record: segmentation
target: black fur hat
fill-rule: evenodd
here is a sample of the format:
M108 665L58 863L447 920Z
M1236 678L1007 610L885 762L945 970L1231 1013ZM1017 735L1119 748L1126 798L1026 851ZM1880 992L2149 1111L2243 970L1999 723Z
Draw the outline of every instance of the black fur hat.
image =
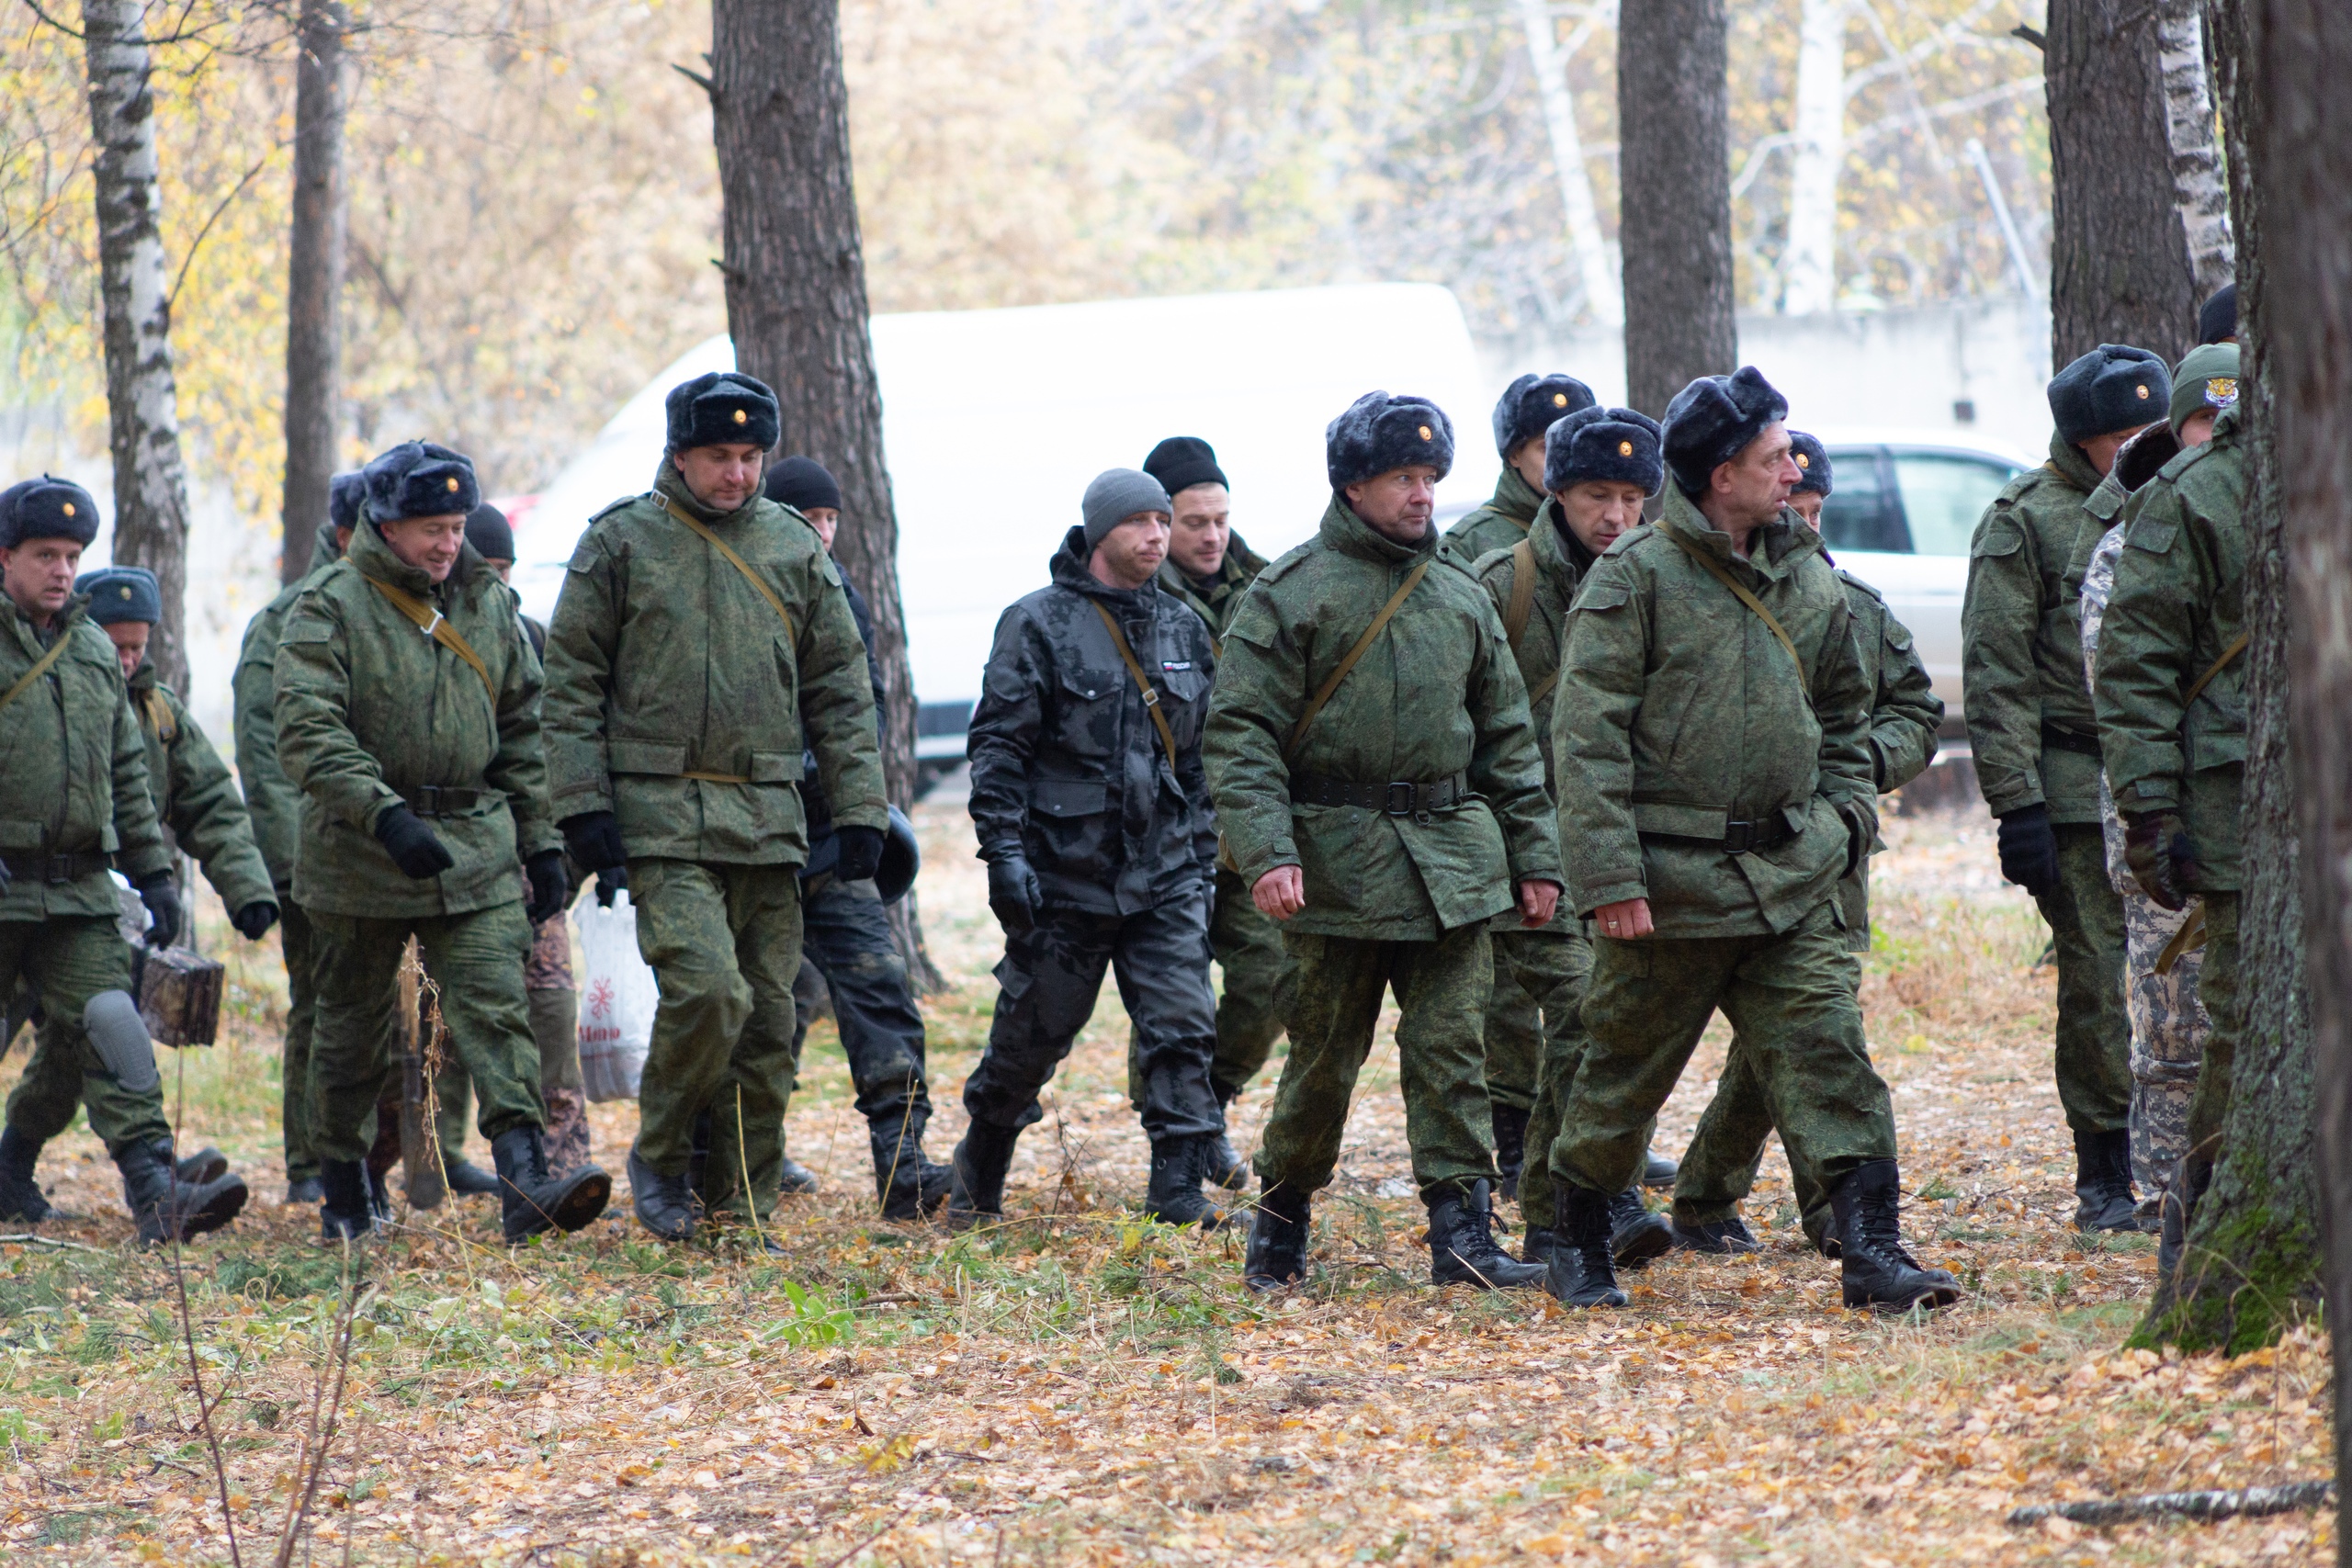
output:
M1592 407L1580 410L1553 423L1545 434L1544 487L1558 493L1579 482L1600 480L1630 483L1641 487L1645 495L1655 495L1663 484L1662 436L1659 424L1634 409Z
M368 520L376 525L410 518L470 513L481 502L479 484L469 459L440 445L413 440L394 446L370 461L363 471L366 484L365 510Z
M1360 398L1327 426L1327 474L1334 491L1409 465L1433 465L1441 479L1450 471L1453 457L1453 432L1445 413L1426 399L1375 390Z
M1228 479L1217 464L1213 448L1207 441L1193 436L1172 436L1160 441L1145 459L1141 470L1158 479L1171 496L1193 485L1212 483L1230 489Z
M708 372L673 388L666 396L667 450L673 454L702 446L746 444L771 449L780 438L780 408L772 390L757 379L734 372Z
M160 623L164 615L159 581L152 571L140 567L117 565L82 574L75 581L74 592L91 596L88 618L100 626L128 622Z
M1801 479L1792 488L1792 492L1815 492L1826 498L1832 493L1834 479L1832 461L1818 438L1807 433L1792 430L1789 434L1791 438L1791 457L1800 469Z
M1707 491L1714 468L1736 457L1767 425L1786 418L1787 401L1753 366L1745 366L1730 376L1702 377L1689 383L1669 403L1664 423L1664 459L1682 491L1694 497Z
M94 541L98 525L97 507L90 493L74 482L44 475L38 479L21 481L0 494L0 547L13 548L28 540L40 538L72 538L85 547Z
M503 560L511 562L515 559L515 545L511 523L503 512L488 502L481 502L468 513L465 527L466 541L486 560Z
M812 507L825 508L839 512L842 506L841 491L835 478L822 464L804 456L791 456L770 467L762 484L766 500L806 513Z
M364 470L351 470L333 475L330 480L329 520L334 528L356 529L359 524L367 495L367 483Z
M2048 385L2048 399L2059 436L2072 445L2103 435L2166 419L2172 387L2165 362L2149 351L2127 345L2103 344L2066 365Z
M1595 405L1597 400L1586 383L1561 373L1538 376L1531 372L1512 380L1494 409L1492 420L1498 455L1508 461L1510 455L1526 441L1544 435L1556 421Z

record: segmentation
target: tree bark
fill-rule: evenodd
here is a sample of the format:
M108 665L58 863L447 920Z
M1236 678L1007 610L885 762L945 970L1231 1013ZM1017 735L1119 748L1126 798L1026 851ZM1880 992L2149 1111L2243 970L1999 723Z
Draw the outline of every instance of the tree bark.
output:
M2320 1223L2313 1122L2312 996L2305 982L2303 846L2298 829L2298 801L2309 795L2313 733L2291 701L2289 581L2301 570L2283 532L2273 412L2273 299L2279 298L2265 250L2274 186L2246 177L2261 157L2273 86L2256 70L2246 34L2248 0L2211 0L2218 74L2223 91L2238 239L2242 408L2247 447L2248 739L2242 825L2241 1000L2244 1016L2229 1113L2211 1184L2196 1206L2180 1277L2159 1282L2141 1338L2198 1348L2251 1349L2317 1307ZM2340 779L2325 784L2324 797L2340 791Z
M2166 130L2176 204L2179 209L2196 296L2199 302L2233 279L2236 252L2230 226L2228 183L2216 137L2214 107L2208 66L2202 0L2162 0L2156 18L2159 65L2166 108Z
M2317 1091L2306 1110L2318 1151L2316 1181L2333 1349L2339 1369L2352 1354L2352 1328L2343 1309L2352 1302L2352 804L2344 789L2352 753L2344 716L2352 704L2352 397L2342 370L2352 351L2352 257L2343 240L2352 222L2352 111L2341 86L2352 66L2352 16L2340 0L2244 0L2253 23L2244 73L2261 85L2262 112L2242 136L2248 152L2230 163L2249 167L2260 187L2263 289L2257 297L2278 503L2285 518L2291 687L2305 953L2311 996L2311 1055ZM2352 1428L2352 1379L2335 1378L2339 1562L2351 1562L2352 1501L2342 1483ZM2269 303L2292 300L2291 317Z
M1575 106L1557 46L1555 23L1545 0L1518 0L1518 8L1542 102L1571 249L1576 260L1588 311L1599 323L1621 325L1624 312L1617 275L1611 268L1576 118Z
M113 472L113 559L153 570L161 584L164 618L151 640L149 656L164 682L185 694L187 680L184 602L187 527L187 487L178 435L167 269L162 239L150 54L141 0L84 0L83 17L95 151L93 164L100 261L106 373Z
M1804 0L1799 37L1795 102L1796 143L1793 150L1782 310L1792 316L1834 310L1837 298L1836 252L1838 178L1844 159L1845 82L1845 39L1849 11L1848 0Z
M880 401L870 338L860 230L853 184L846 91L836 0L714 0L710 92L722 191L725 295L738 367L773 387L782 406L782 451L812 457L834 473L844 504L833 554L872 610L886 694L883 761L890 797L904 809L913 800L915 707L896 562L898 530L883 449ZM927 956L912 892L892 908L894 931L919 990L936 990L944 982Z
M1621 9L1619 25L1620 214L1629 399L1633 406L1656 417L1691 378L1733 371L1737 360L1729 176L1727 25L1724 0L1645 0Z
M284 419L286 456L282 507L281 581L291 584L309 572L316 527L328 516L329 485L338 459L340 314L347 209L343 166L345 90L345 36L348 23L341 0L302 0L297 32L298 58L288 299L287 383Z
M2050 0L2045 70L2052 173L2052 299L2053 364L2061 367L2104 342L2136 345L2176 362L2190 343L2199 298L2176 190L2155 11L2149 0Z

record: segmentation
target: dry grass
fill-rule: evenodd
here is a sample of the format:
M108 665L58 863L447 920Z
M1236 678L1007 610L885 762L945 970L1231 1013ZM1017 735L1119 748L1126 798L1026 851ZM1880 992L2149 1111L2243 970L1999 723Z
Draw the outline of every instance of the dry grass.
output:
M1133 1220L1145 1153L1124 1100L1125 1021L1106 999L1021 1149L1006 1228L974 1238L874 1224L847 1077L820 1025L791 1122L792 1147L828 1184L786 1211L777 1260L741 1248L650 1247L620 1218L516 1253L501 1247L486 1204L417 1216L369 1262L381 1288L356 1331L347 1429L313 1549L317 1562L937 1563L1606 1561L1616 1563L2321 1562L2334 1551L2326 1517L2012 1532L2000 1520L2014 1503L2320 1475L2329 1469L2325 1348L2309 1337L2232 1364L2122 1352L2153 1264L2143 1237L2087 1243L2069 1230L2071 1157L2049 1076L2050 982L2030 911L1976 875L1990 849L1970 826L1899 820L1880 869L1881 938L1864 991L1873 1041L1897 1099L1915 1249L1962 1272L1971 1301L1925 1324L1877 1322L1836 1311L1835 1270L1803 1252L1777 1156L1752 1207L1768 1250L1747 1262L1673 1258L1638 1275L1629 1311L1571 1317L1540 1298L1431 1290L1412 1201L1385 1195L1407 1161L1390 1043L1378 1048L1319 1229L1313 1285L1267 1303L1238 1292L1236 1237L1179 1235ZM167 1265L121 1249L130 1226L90 1139L77 1131L43 1165L85 1219L51 1233L100 1250L0 1247L0 1551L55 1562L226 1561L225 1539L182 1370L170 1364ZM316 1218L261 1202L231 1233L190 1250L190 1291L210 1375L226 1381L232 1500L247 1542L275 1531L336 1297L338 1260L309 1245ZM941 1153L962 1122L954 1092L985 1037L994 950L967 826L942 807L926 813L925 912L935 955L966 987L931 1005ZM188 1135L226 1146L265 1199L277 1196L269 983L256 974L232 1043L188 1056ZM1665 1113L1662 1146L1686 1137L1722 1058L1713 1038ZM597 1108L597 1148L616 1165L634 1110ZM1237 1106L1246 1143L1268 1098L1261 1086Z

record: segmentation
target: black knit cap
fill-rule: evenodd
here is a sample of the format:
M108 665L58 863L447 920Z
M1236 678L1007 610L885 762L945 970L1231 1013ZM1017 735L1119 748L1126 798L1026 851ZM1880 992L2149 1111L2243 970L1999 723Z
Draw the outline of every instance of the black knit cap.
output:
M1787 401L1753 366L1746 366L1729 376L1704 377L1692 380L1669 403L1664 423L1664 460L1679 488L1693 498L1707 492L1714 468L1736 457L1770 423L1786 418Z
M763 493L769 501L806 513L812 507L842 510L842 494L836 479L823 465L805 456L791 456L771 466L763 479Z
M1171 498L1182 490L1197 484L1215 484L1230 489L1228 479L1218 466L1211 445L1199 437L1174 436L1160 440L1143 462L1142 470L1159 480Z
M1801 479L1792 488L1792 492L1813 492L1826 497L1832 493L1834 479L1831 459L1818 438L1811 434L1791 430L1791 457L1800 469Z
M2237 292L2235 283L2225 285L2205 302L2199 311L2199 344L2211 344L2233 340L2238 334Z
M360 522L367 493L367 481L364 470L350 470L331 476L330 484L329 513L331 525L340 529L356 529Z
M99 626L128 622L160 623L164 614L160 586L154 573L141 567L116 565L82 574L75 581L74 592L90 596L88 618Z
M756 379L735 372L708 372L673 388L666 396L667 450L673 454L704 446L747 444L772 449L780 438L780 408L771 389Z
M2166 418L2171 392L2170 376L2165 361L2149 351L2127 345L2103 344L2071 362L2048 384L2048 399L2060 438L2075 445L2101 435L2135 428Z
M94 541L98 525L97 506L90 494L76 483L46 475L21 482L0 493L0 547L12 548L37 538L70 538L85 547Z
M1508 460L1511 453L1525 442L1542 435L1558 420L1596 405L1597 400L1588 385L1562 373L1540 375L1523 374L1511 382L1493 410L1492 423L1498 455Z
M413 441L396 446L370 461L363 471L366 482L365 514L375 525L411 518L470 513L481 502L479 484L469 459L449 448L430 442Z
M1453 457L1453 432L1443 411L1426 399L1375 390L1363 395L1327 425L1327 475L1334 491L1408 466L1432 465L1441 479L1450 471Z
M1580 410L1553 423L1545 434L1544 488L1559 493L1580 482L1598 481L1624 482L1639 486L1645 495L1655 495L1663 485L1662 431L1658 423L1634 409L1595 407Z
M499 508L483 502L469 512L465 524L466 541L486 560L513 561L516 558L514 536L509 519Z

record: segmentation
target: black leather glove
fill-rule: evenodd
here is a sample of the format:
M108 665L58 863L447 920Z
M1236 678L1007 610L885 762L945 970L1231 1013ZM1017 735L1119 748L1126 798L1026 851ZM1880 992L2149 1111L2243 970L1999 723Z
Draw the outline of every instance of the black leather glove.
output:
M1850 877L1866 860L1876 836L1876 818L1874 810L1859 799L1848 798L1836 803L1836 810L1848 831L1848 850L1844 874Z
M137 891L151 918L151 925L145 935L146 945L154 948L167 947L175 941L181 929L182 912L175 881L168 873L160 873L137 885Z
M2181 817L2172 808L2125 816L2125 860L2143 892L2165 909L2178 912L2194 895L2190 889L2198 869L2193 847Z
M834 829L834 837L838 847L834 875L841 882L854 882L873 878L879 868L884 843L884 834L875 828L844 826Z
M563 851L548 848L531 857L525 864L530 893L526 910L526 917L535 927L561 913L568 905L571 889L569 878L563 863Z
M2001 871L2006 879L2018 885L2037 898L2046 897L2058 891L2059 871L2056 840L2046 805L2037 805L2001 815L1999 819L1996 842Z
M280 918L280 906L266 900L254 900L239 908L232 917L232 925L248 941L259 941Z
M428 879L454 867L454 859L430 829L404 804L393 804L378 818L374 832L402 873L413 879Z
M558 825L574 859L587 871L600 873L623 865L627 856L615 815L609 811L594 811L562 819Z
M989 906L1009 934L1023 934L1035 925L1043 906L1042 884L1023 855L1009 849L991 858L989 866Z
M626 866L614 866L597 873L595 897L598 907L609 908L613 904L616 895L628 889L628 880Z

